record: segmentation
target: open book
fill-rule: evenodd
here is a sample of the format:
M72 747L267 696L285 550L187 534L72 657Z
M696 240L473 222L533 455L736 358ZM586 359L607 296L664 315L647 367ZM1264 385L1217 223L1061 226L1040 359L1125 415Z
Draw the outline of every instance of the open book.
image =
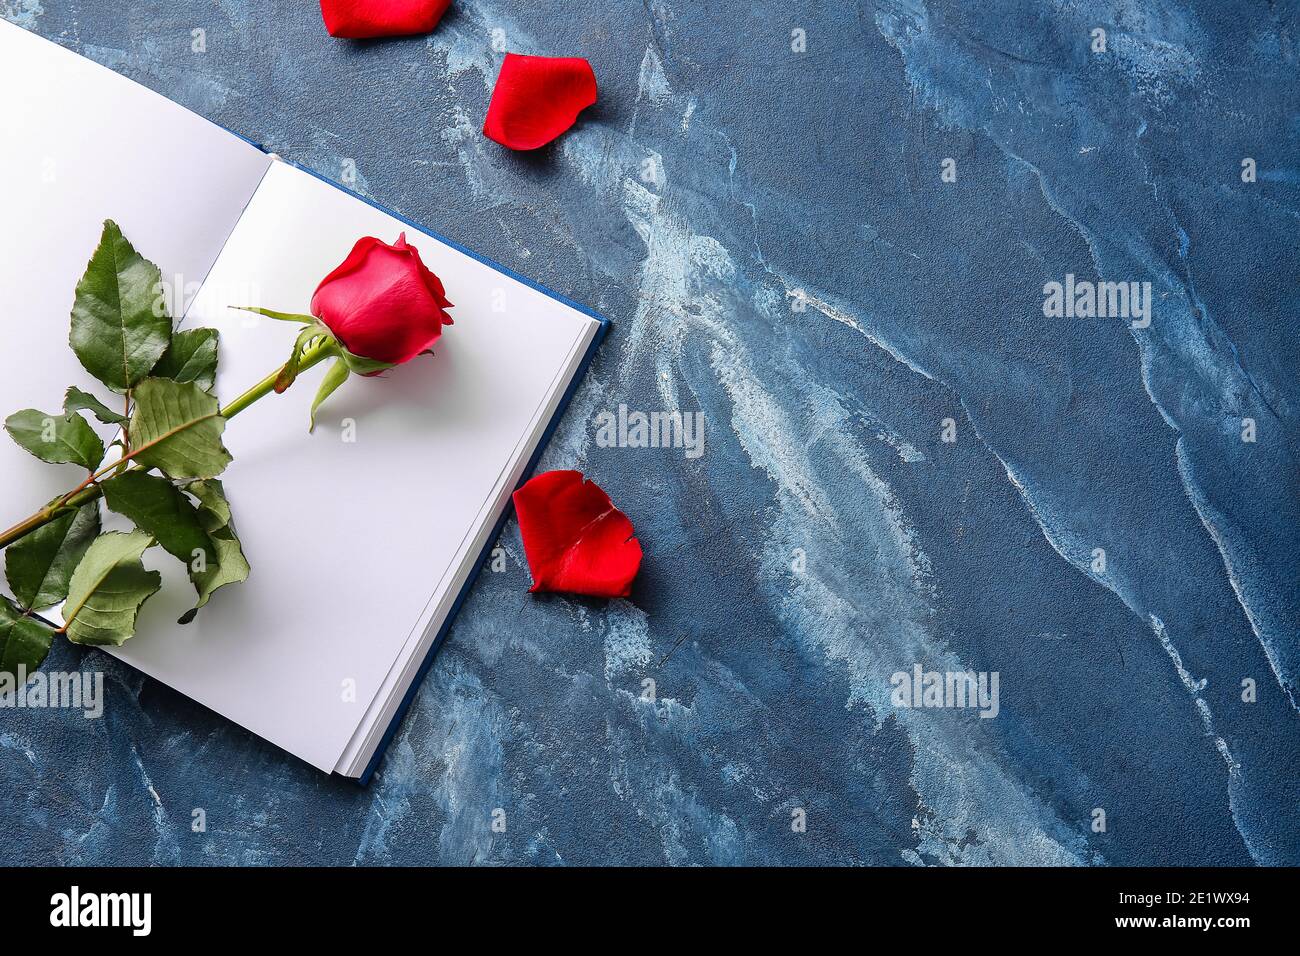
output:
M109 217L143 254L160 265L181 325L208 325L222 333L218 394L226 402L284 362L299 328L229 308L237 304L304 313L317 284L367 234L393 243L401 231L445 284L454 319L435 351L379 378L354 378L322 405L315 434L307 435L308 411L322 367L303 374L306 382L230 421L223 439L235 461L223 476L252 572L246 583L220 591L188 626L175 623L193 602L192 588L173 562L148 551L145 564L163 572L164 588L142 608L136 636L110 653L323 770L365 780L381 755L468 586L494 543L514 489L528 472L605 329L602 318L290 164L121 76L0 20L0 130L6 165L0 210L0 418L22 407L58 408L67 385L94 385L67 345L72 293ZM81 478L74 466L45 466L9 441L0 441L0 513L6 527Z

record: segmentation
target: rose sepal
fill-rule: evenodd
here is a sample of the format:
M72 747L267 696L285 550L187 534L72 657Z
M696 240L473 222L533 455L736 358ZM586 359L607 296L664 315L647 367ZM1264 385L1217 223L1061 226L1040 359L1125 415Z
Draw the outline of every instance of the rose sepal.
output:
M230 308L253 313L280 321L310 324L317 321L316 317L309 314L287 313L256 307L231 305Z
M280 370L275 379L274 390L276 394L281 394L292 385L301 369L301 362L308 351L321 344L331 343L331 354L342 348L337 339L324 324L314 319L297 336L289 359Z
M309 432L314 432L317 412L320 405L352 375L373 376L393 368L395 364L367 358L351 352L334 336L326 330L332 345L332 350L338 357L328 370L319 387L311 408Z
M356 355L345 348L342 343L338 343L342 358L351 373L366 376L376 375L395 367L397 363L385 362Z

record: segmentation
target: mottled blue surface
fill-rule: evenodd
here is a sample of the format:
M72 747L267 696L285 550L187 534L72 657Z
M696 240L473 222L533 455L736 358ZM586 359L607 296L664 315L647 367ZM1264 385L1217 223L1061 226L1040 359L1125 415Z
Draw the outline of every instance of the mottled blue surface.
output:
M358 190L610 316L616 325L543 461L594 475L636 523L647 557L631 602L530 597L516 524L507 526L508 571L482 575L371 787L329 779L103 655L59 648L50 665L108 671L108 713L98 722L63 712L0 712L0 813L6 863L1300 863L1300 481L1297 473L1300 156L1300 14L1295 3L1139 0L763 3L458 1L432 37L369 43L330 40L311 2L0 0L3 14L335 179L355 160ZM478 133L498 63L492 30L517 52L590 57L601 100L561 142L534 155L511 155ZM1121 319L1044 319L1042 285L1066 275L1153 283L1153 325L1135 332ZM888 677L913 666L999 672L1001 714L893 708ZM707 453L598 447L594 416L623 402L635 409L704 410ZM956 159L958 182L939 181L943 158ZM206 30L207 53L191 53L191 29ZM1107 30L1107 52L1090 51L1092 28ZM190 832L194 807L206 809L207 833ZM1257 182L1241 181L1242 158L1257 160ZM1242 418L1256 420L1257 442L1241 442ZM1107 811L1106 833L1092 831L1094 807ZM807 832L791 829L793 809L806 809Z

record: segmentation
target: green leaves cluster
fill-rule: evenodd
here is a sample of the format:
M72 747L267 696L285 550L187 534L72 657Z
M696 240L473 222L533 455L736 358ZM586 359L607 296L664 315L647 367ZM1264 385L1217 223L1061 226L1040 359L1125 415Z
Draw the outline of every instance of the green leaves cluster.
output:
M3 427L15 442L45 463L78 466L86 475L82 485L46 506L47 522L10 544L4 555L4 571L12 598L0 595L0 671L34 670L44 661L56 633L86 645L120 645L133 634L140 606L161 587L160 573L144 568L143 554L156 545L183 562L196 591L196 606L181 619L188 623L219 587L245 580L249 573L219 476L232 460L221 439L226 424L214 393L218 359L218 332L207 327L174 333L165 304L160 269L137 252L115 223L106 220L100 240L75 291L69 343L86 370L119 398L113 405L75 386L67 388L61 413L25 409L7 417ZM128 519L137 529L130 532L102 531L99 496L112 511ZM37 613L61 604L64 625L57 629ZM83 412L105 427L109 444Z

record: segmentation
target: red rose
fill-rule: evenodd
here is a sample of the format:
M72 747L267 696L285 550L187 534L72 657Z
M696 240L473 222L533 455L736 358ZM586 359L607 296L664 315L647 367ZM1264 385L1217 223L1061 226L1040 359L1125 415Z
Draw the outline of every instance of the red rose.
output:
M590 63L584 58L531 56L507 53L494 87L484 124L484 134L496 142L516 150L531 150L549 143L572 126L581 110L593 104L597 97L596 79Z
M332 37L367 38L428 33L433 30L450 4L450 0L321 0L322 15L328 32Z
M401 364L432 348L440 336L443 325L453 324L445 310L453 305L447 299L441 281L422 262L416 248L406 243L404 232L393 246L371 236L359 239L344 262L323 279L311 299L311 310L350 353L393 365Z

